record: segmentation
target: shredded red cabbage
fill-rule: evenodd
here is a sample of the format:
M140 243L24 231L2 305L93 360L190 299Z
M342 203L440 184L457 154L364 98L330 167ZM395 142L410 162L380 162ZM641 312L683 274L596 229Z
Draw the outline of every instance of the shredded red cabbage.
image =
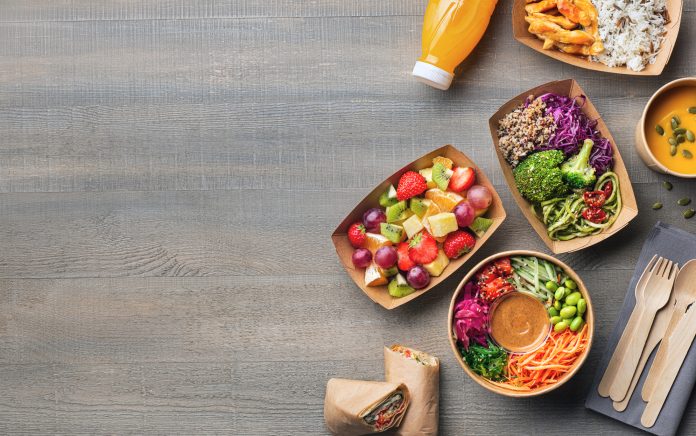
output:
M478 297L475 282L471 281L466 284L462 295L457 302L454 309L454 326L457 339L466 351L472 342L479 344L483 346L487 346L487 341L486 336L489 331L489 307L487 303Z
M581 110L586 100L586 96L581 96L576 99L551 93L547 93L539 97L546 105L546 111L552 115L556 124L556 131L550 138L548 146L537 149L544 150L557 149L563 151L568 157L578 152L584 140L590 138L594 143L589 163L595 168L597 175L601 175L613 166L613 153L610 141L602 136L596 128L597 121L589 119ZM580 105L576 100L581 100Z

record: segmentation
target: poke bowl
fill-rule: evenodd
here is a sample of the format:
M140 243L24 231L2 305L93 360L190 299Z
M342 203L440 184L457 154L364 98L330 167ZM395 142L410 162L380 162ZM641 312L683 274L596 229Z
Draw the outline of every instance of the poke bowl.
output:
M530 397L547 393L561 386L574 376L586 360L592 344L594 329L594 318L590 295L582 280L569 266L555 258L539 252L526 250L515 250L495 254L478 263L462 280L453 295L448 313L447 332L452 351L465 372L478 384L495 393L510 397Z

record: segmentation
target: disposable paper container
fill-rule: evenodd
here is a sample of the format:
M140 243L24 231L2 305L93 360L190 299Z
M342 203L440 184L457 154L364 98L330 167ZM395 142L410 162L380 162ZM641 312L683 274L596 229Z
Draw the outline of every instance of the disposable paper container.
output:
M513 0L512 20L513 34L516 40L529 47L552 58L572 65L590 70L619 74L645 76L656 76L661 74L669 60L678 35L682 13L682 0L666 0L667 14L669 22L665 27L665 38L653 64L648 64L642 71L634 71L624 66L620 67L609 67L602 63L590 61L587 57L564 53L556 49L543 50L543 42L534 35L528 31L528 24L525 20L526 12L524 8L526 0Z
M638 213L636 201L632 186L625 166L615 142L611 134L590 99L574 79L567 79L560 81L550 82L524 92L515 97L503 105L489 120L489 126L495 151L504 176L516 202L527 219L539 236L554 254L577 251L593 245L610 237L626 226ZM545 225L534 213L531 209L531 204L519 192L515 183L512 169L505 159L498 146L499 142L497 133L498 121L522 103L531 95L536 97L548 92L575 97L585 95L586 100L582 110L590 119L597 120L597 130L612 143L614 162L613 170L619 178L623 207L612 226L597 234L573 239L566 241L555 241L548 237Z
M332 235L332 240L339 258L345 269L358 287L373 301L388 309L393 309L417 298L431 290L457 270L480 249L502 223L506 216L501 199L489 180L480 168L464 154L451 145L446 145L429 153L410 163L393 174L376 187L358 204L338 226ZM476 183L485 186L490 190L493 199L490 208L484 216L493 220L491 227L486 231L482 238L477 238L475 247L471 252L457 259L451 261L439 277L432 277L429 286L402 298L395 298L390 296L386 286L367 287L364 283L364 269L354 267L351 258L354 249L350 244L347 237L347 230L352 223L361 221L363 213L371 207L379 207L379 196L392 184L396 187L402 174L410 170L416 171L432 166L432 159L438 156L443 156L452 160L456 166L465 166L474 168L476 172Z
M647 115L653 103L656 99L667 91L677 87L686 86L696 87L696 77L688 77L675 80L664 85L653 94L648 102L636 127L635 136L635 146L639 155L644 162L651 170L662 173L672 175L683 178L696 178L696 174L686 174L677 172L669 169L657 160L650 149L645 134L646 128L645 123Z
M594 321L593 308L589 292L581 278L565 263L553 257L540 252L525 250L513 250L495 254L483 260L473 267L460 283L455 291L450 304L447 322L447 332L450 345L456 359L468 375L477 383L492 392L509 397L532 397L547 393L561 386L573 377L582 366L590 352L593 340L594 330ZM510 389L494 384L487 379L473 372L457 350L455 334L453 328L453 322L454 308L457 298L467 282L472 279L475 273L488 262L500 258L510 256L534 256L551 262L562 268L565 272L577 285L587 303L587 308L585 314L585 321L588 327L588 342L586 350L576 361L571 369L556 384L528 391L522 391Z

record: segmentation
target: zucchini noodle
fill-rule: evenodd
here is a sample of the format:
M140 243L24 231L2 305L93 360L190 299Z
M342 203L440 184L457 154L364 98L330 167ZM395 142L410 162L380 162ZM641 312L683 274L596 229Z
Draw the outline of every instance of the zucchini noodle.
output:
M538 205L532 205L532 209L542 220L546 226L548 235L552 240L567 240L596 234L610 227L615 221L622 208L622 202L618 176L613 172L607 170L597 181L594 187L595 191L602 190L608 182L612 182L613 187L612 192L601 208L607 215L606 221L602 223L594 223L582 217L582 212L586 208L582 193L575 192L566 197L556 198L544 201Z

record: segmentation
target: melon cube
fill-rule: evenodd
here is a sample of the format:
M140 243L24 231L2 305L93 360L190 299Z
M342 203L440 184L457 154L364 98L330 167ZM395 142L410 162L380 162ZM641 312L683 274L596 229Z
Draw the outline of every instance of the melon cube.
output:
M430 275L435 277L440 276L450 261L442 249L439 249L437 258L430 263L422 266L427 270Z
M424 227L421 222L417 215L413 215L403 223L403 227L405 231L408 238L409 239L421 231Z
M444 212L428 217L428 221L431 233L434 237L440 237L445 236L449 233L458 230L458 224L454 213L448 212Z

